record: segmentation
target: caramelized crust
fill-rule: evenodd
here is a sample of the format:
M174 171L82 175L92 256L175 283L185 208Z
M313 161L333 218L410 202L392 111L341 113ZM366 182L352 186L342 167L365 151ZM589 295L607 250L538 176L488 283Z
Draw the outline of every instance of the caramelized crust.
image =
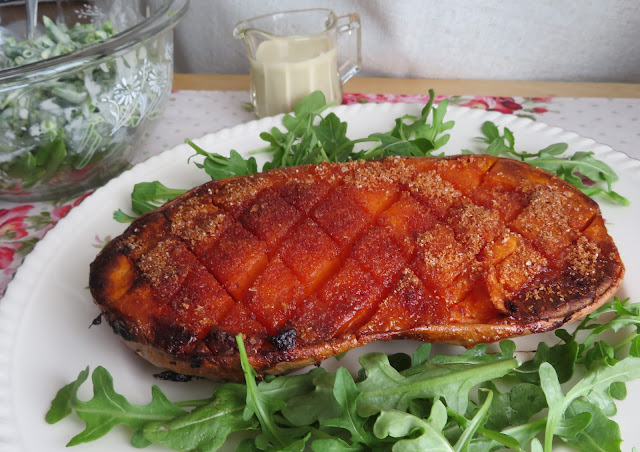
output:
M91 295L116 333L137 353L157 365L182 373L220 379L242 379L235 334L242 333L251 363L259 374L282 373L311 364L372 341L402 338L470 345L556 328L597 308L612 295L621 282L625 270L596 203L558 178L521 162L479 154L441 158L390 158L378 161L315 165L274 170L255 175L210 182L139 218L120 236L108 243L90 267Z

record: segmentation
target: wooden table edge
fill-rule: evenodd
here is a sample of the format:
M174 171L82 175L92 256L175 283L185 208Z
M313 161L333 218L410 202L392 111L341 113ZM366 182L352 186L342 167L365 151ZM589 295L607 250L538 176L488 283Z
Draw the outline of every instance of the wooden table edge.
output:
M468 80L414 79L356 77L345 83L345 92L354 93L422 94L426 94L429 89L434 89L436 94L447 95L508 96L537 97L601 97L624 98L640 98L640 84L620 83L532 81ZM249 75L209 74L190 74L176 73L174 77L173 89L181 90L249 91L250 83Z

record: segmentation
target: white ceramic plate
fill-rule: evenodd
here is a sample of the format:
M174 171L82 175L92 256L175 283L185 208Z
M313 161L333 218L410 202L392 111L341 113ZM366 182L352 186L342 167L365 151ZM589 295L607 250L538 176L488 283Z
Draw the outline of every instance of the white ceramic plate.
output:
M112 211L129 206L132 187L136 182L158 180L172 187L189 187L205 182L209 176L186 161L194 153L185 144L134 167L95 192L50 231L25 260L0 303L0 450L21 452L62 451L69 439L84 428L84 423L73 415L53 426L45 423L44 416L58 389L75 378L82 369L102 365L112 373L117 390L135 403L149 403L151 384L158 384L172 400L183 400L210 396L213 384L201 380L188 383L161 382L152 377L158 370L128 350L106 324L88 328L98 313L87 290L88 268L98 251L96 238L119 235L126 226L112 220ZM481 123L491 120L514 131L518 148L522 151L536 151L561 140L570 144L570 151L592 151L616 170L621 180L613 187L631 200L631 207L620 207L602 202L602 211L627 267L627 276L619 292L620 297L634 296L640 302L640 241L636 230L640 215L640 162L610 148L572 133L529 120L481 110L450 107L447 118L457 121L446 149L447 153L457 153L462 149L477 149ZM392 128L394 119L406 113L417 114L422 106L401 104L366 104L334 108L338 116L349 124L348 134L351 139ZM280 117L275 117L248 123L201 138L196 143L211 152L226 153L231 149L246 152L264 145L258 134L280 124ZM640 432L636 425L637 406L640 401L640 383L629 384L629 397L621 405L616 419L621 425L625 449L640 445ZM117 428L101 440L77 447L81 451L128 450L129 430ZM372 343L363 349L388 352L414 349L415 342ZM529 336L518 341L521 350L534 350L536 342L553 336ZM355 367L358 350L350 352L340 364ZM86 382L80 395L90 397L90 385ZM324 365L335 368L337 360L331 359ZM165 450L153 446L145 450Z

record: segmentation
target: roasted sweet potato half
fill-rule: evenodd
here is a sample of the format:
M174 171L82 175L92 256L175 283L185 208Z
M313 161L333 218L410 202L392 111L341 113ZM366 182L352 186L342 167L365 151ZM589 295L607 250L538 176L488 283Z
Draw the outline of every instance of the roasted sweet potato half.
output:
M108 322L133 350L156 365L184 374L231 380L242 378L235 336L242 332L250 361L259 374L279 374L314 363L374 340L405 339L472 345L556 328L597 308L613 294L623 278L624 267L595 202L557 177L515 160L478 155L437 158L389 158L372 162L331 163L274 170L250 176L212 181L137 219L123 234L110 242L90 265L90 291Z

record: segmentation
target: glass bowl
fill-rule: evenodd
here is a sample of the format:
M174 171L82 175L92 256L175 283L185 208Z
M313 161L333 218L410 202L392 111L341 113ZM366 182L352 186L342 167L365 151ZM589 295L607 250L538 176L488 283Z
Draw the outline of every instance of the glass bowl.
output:
M171 89L173 74L173 28L187 10L189 0L58 0L36 2L36 7L20 2L2 2L0 10L0 199L11 201L36 201L70 197L103 184L129 167L138 141L153 120L161 115ZM33 36L27 40L27 23L30 17L38 17Z

